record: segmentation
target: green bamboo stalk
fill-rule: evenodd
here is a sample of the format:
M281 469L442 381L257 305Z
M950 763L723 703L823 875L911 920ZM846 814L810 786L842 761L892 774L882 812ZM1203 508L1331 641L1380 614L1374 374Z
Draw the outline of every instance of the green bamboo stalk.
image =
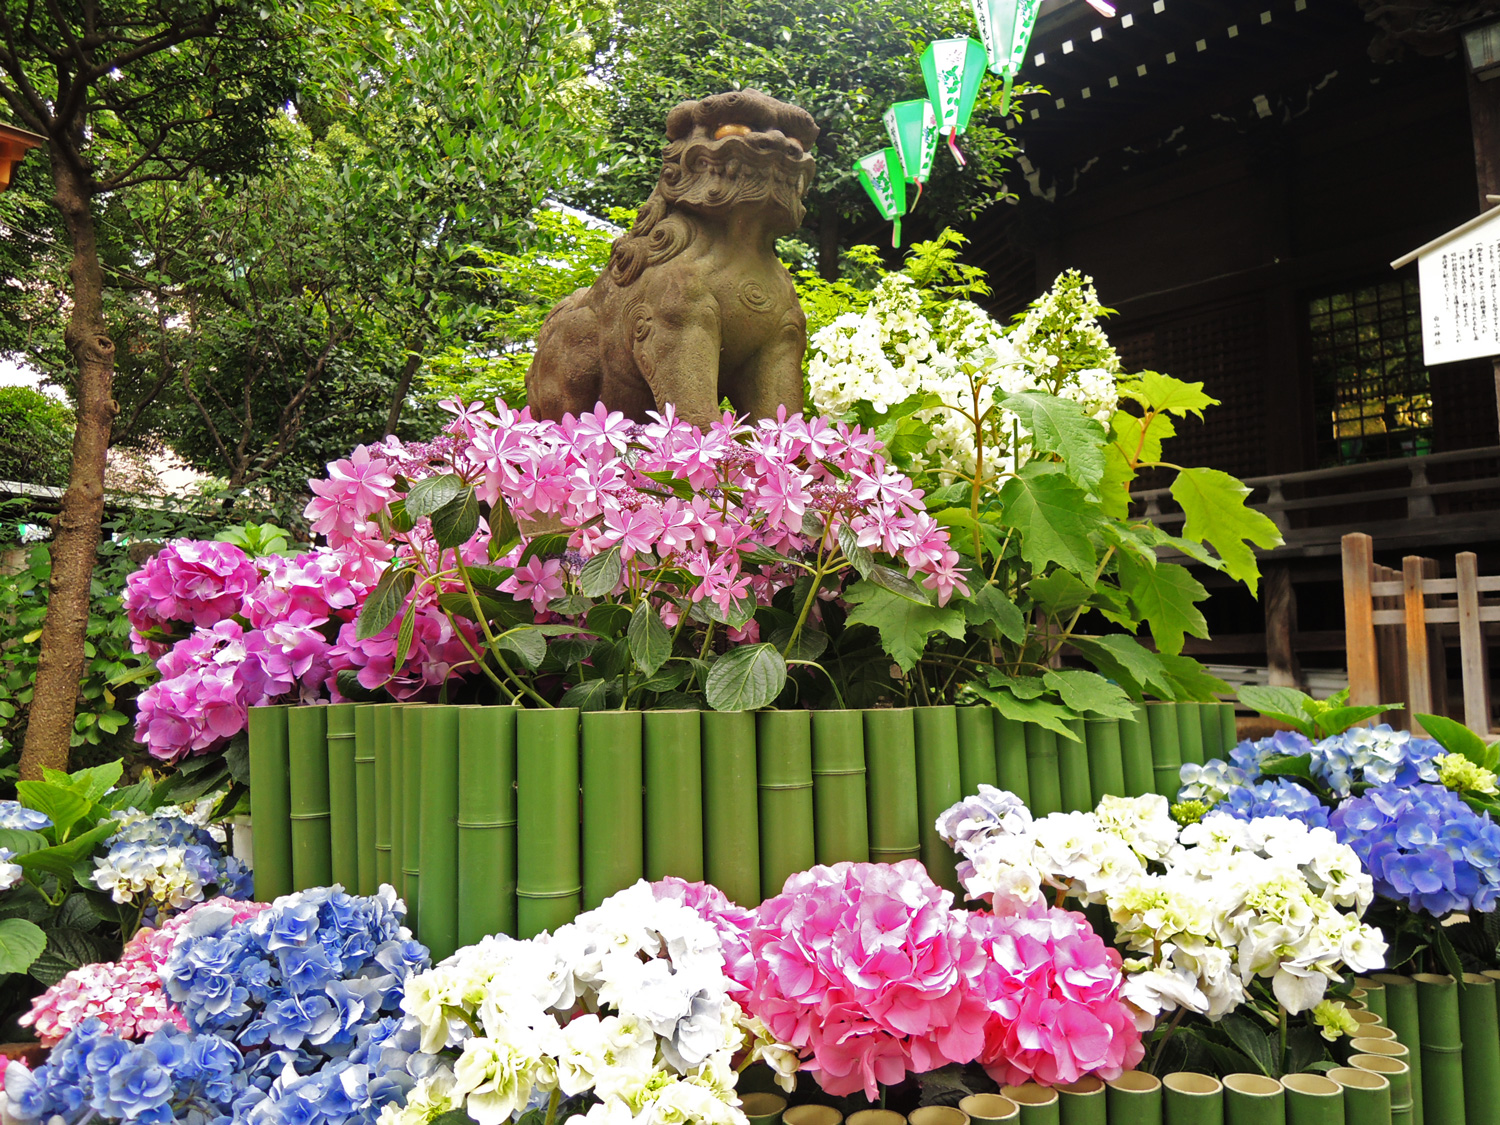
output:
M815 854L811 733L809 713L805 710L761 711L756 716L761 882L762 897L779 895L788 876L814 866Z
M392 766L390 707L384 703L369 706L374 733L374 857L376 885L393 885L395 881L392 872L392 796L394 789Z
M423 725L429 704L409 704L401 711L402 731L402 821L403 845L401 870L403 895L408 908L407 923L415 932L420 932L420 879L422 858L421 847L421 806L423 782Z
M1283 1089L1279 1081L1259 1074L1235 1073L1223 1078L1224 1125L1286 1125Z
M703 712L701 716L703 797L703 843L705 878L735 903L752 907L761 901L761 866L760 795L757 786L757 752L756 717L754 712ZM863 786L860 778L860 810L863 817Z
M404 817L405 803L402 796L405 783L405 746L403 714L409 704L391 704L386 709L389 737L390 773L389 814L391 830L390 865L390 881L399 896L405 897L405 832ZM409 911L415 908L415 903L407 902Z
M516 707L461 706L458 723L458 928L460 948L475 943L488 934L517 934L517 902L515 772Z
M1019 1118L1019 1105L998 1094L972 1094L961 1099L959 1106L968 1116L972 1125L1000 1125L1007 1122L1016 1122Z
M1411 1075L1410 1068L1405 1060L1373 1054L1358 1053L1350 1056L1349 1066L1382 1075L1390 1083L1391 1125L1409 1125L1413 1114Z
M641 712L635 711L592 711L582 714L582 859L583 909L591 911L611 895L635 883L644 873L644 815Z
M957 855L938 833L936 823L943 812L963 797L958 739L957 710L954 706L928 706L914 709L914 721L921 859L933 881L958 895L961 890L956 873Z
M1180 701L1176 706L1181 762L1202 764L1204 760L1204 750L1202 716L1202 704L1192 701Z
M1199 707L1199 720L1201 728L1200 738L1201 750L1204 761L1215 759L1227 760L1229 747L1224 746L1224 736L1218 703L1201 703Z
M375 816L376 787L375 712L371 703L355 704L354 762L356 802L356 890L361 895L373 895L378 888L375 848L376 833Z
M1133 718L1120 721L1120 740L1125 794L1134 797L1156 792L1151 740L1146 707L1138 705Z
M992 709L998 781L999 787L1012 793L1029 806L1031 801L1027 747L1026 725L1016 720L1007 719L997 710Z
M1074 736L1073 740L1059 735L1056 739L1061 798L1064 811L1090 811L1094 808L1086 742L1086 725L1084 719L1071 719L1064 722Z
M816 861L820 864L831 864L843 861L864 862L869 861L869 833L863 724L862 712L849 710L812 711L812 746L815 814L814 819ZM977 708L988 720L986 708Z
M1191 1072L1180 1072L1167 1075L1163 1080L1164 1094L1164 1125L1223 1125L1223 1086L1217 1079L1208 1075Z
M1173 802L1181 785L1180 768L1183 761L1178 723L1178 704L1154 702L1147 705L1146 710L1153 760L1153 791L1162 794Z
M359 887L355 727L355 703L330 704L326 709L329 801L329 824L331 851L331 876L333 881L352 893Z
M1383 1076L1360 1068L1342 1067L1328 1071L1328 1078L1342 1088L1345 1125L1392 1125L1392 1084Z
M322 706L298 706L290 709L287 715L287 744L290 806L293 890L326 886L332 882L328 756L326 733L327 708Z
M1466 1125L1465 1088L1457 982L1451 976L1423 973L1412 976L1416 983L1421 1041L1420 1049L1424 1115L1443 1125Z
M516 718L518 933L523 940L565 924L579 912L581 904L581 879L579 813L579 712L572 708L521 710Z
M963 796L975 795L980 784L998 785L993 722L990 708L986 706L964 706L956 709L956 719L959 756L960 786Z
M1078 1081L1056 1087L1061 1099L1059 1103L1061 1125L1108 1125L1108 1121L1104 1082L1095 1076L1086 1076Z
M1035 724L1028 723L1024 726L1030 796L1029 807L1035 818L1064 810L1058 754L1058 736L1052 731Z
M1221 702L1216 705L1221 728L1220 740L1225 750L1226 760L1230 751L1232 751L1239 741L1237 730L1235 704L1227 702Z
M1416 984L1411 976L1381 973L1370 978L1385 985L1387 1010L1386 1023L1396 1033L1398 1042L1410 1052L1406 1062L1410 1068L1413 1093L1413 1125L1424 1125L1425 1117L1424 1092L1425 1088L1421 1048L1421 1029ZM1434 1125L1446 1125L1435 1120ZM1368 1053L1384 1053L1372 1050Z
M703 797L700 712L693 710L645 712L643 717L645 796L645 877L653 881L672 875L694 882L704 879L704 854Z
M1469 973L1463 976L1463 987L1458 993L1465 1109L1468 1125L1500 1125L1500 1023L1497 1018L1495 981L1482 975Z
M871 862L892 863L919 856L921 852L917 788L914 715L911 709L879 709L864 712L864 729L868 795L869 851Z
M1106 1083L1106 1102L1111 1125L1163 1125L1163 1088L1160 1080L1144 1071L1126 1071L1117 1078Z
M287 706L250 707L248 714L251 819L252 823L254 891L258 900L268 902L293 890L288 750L287 741Z
M1294 1074L1284 1076L1281 1081L1285 1091L1286 1125L1345 1125L1343 1091L1338 1083L1315 1074Z
M1104 796L1127 796L1119 720L1090 720L1086 723L1085 744L1087 749L1091 797L1090 809L1095 808Z
M1019 1086L1006 1085L1001 1087L1001 1096L1017 1104L1020 1110L1019 1119L1020 1125L1059 1125L1061 1119L1060 1098L1057 1090L1034 1083L1027 1083Z
M1389 1025L1386 1007L1386 990L1384 984L1371 978L1360 978L1360 987L1365 993L1362 999L1368 1010L1376 1013L1385 1024Z
M419 818L421 877L419 885L421 927L418 937L430 950L434 963L451 955L460 945L458 915L459 876L458 837L459 762L458 728L460 708L450 705L429 704L422 707L420 766L422 775Z

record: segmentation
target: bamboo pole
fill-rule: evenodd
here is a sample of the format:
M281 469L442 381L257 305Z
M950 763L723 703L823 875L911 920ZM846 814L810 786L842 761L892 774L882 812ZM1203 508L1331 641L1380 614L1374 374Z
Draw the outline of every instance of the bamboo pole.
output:
M251 707L248 711L251 815L253 828L253 873L255 894L260 901L268 902L293 890L290 807L290 790L287 737L287 706Z
M356 888L360 895L373 895L378 888L375 847L376 752L375 713L371 704L355 704L355 725L354 756L356 803Z
M1425 1118L1424 1079L1421 1048L1421 1027L1415 980L1410 976L1382 973L1373 975L1372 979L1383 984L1386 990L1387 1024L1396 1033L1398 1042L1409 1051L1408 1064L1410 1068L1413 1091L1413 1125L1423 1125ZM1445 1125L1435 1120L1433 1125Z
M1163 1080L1164 1092L1164 1125L1223 1125L1223 1086L1217 1079L1208 1075L1190 1072L1180 1072L1167 1075Z
M338 703L326 707L329 802L329 825L331 849L331 879L352 893L357 892L359 881L359 862L357 810L355 703Z
M1360 978L1360 988L1366 993L1362 998L1368 1010L1375 1012L1383 1022L1388 1023L1386 1007L1386 992L1384 984L1371 978Z
M998 782L1000 788L1012 793L1029 806L1031 802L1026 729L1026 725L1018 721L1004 718L999 711L992 708Z
M1163 1125L1163 1088L1160 1080L1144 1071L1126 1071L1117 1078L1106 1082L1106 1103L1111 1125Z
M703 842L705 878L738 905L753 906L761 902L761 812L758 786L756 716L753 712L704 712L701 716L703 794ZM860 781L861 816L863 813L863 785Z
M1173 802L1180 787L1180 767L1183 762L1178 722L1177 703L1150 703L1146 709L1153 760L1153 791L1162 794Z
M1056 739L1060 791L1063 811L1090 811L1094 808L1086 742L1086 722L1082 719L1071 719L1064 722L1075 738L1070 739L1059 735Z
M1120 724L1118 720L1089 720L1086 724L1085 744L1087 749L1092 802L1089 807L1094 809L1104 796L1129 796L1125 783Z
M374 734L374 857L376 885L393 885L396 881L392 871L392 796L394 789L392 769L390 707L386 704L376 704L369 707Z
M1199 719L1201 728L1200 741L1202 757L1205 762L1212 759L1228 760L1228 750L1233 746L1225 746L1223 727L1220 720L1220 704L1215 702L1199 704Z
M1281 1081L1284 1088L1287 1125L1345 1125L1343 1090L1338 1083L1315 1074L1294 1074L1284 1076Z
M915 709L914 724L921 859L933 881L956 894L961 891L956 874L957 854L942 840L935 824L943 812L961 799L962 794L957 718L957 708L950 706L928 706Z
M1235 1073L1223 1078L1224 1125L1285 1125L1284 1091L1280 1081L1259 1074Z
M474 944L488 934L517 934L517 839L515 740L517 708L495 706L467 706L459 709L458 869L459 946Z
M1494 980L1472 973L1463 976L1463 988L1458 991L1465 1107L1467 1125L1500 1125L1500 1025L1497 1021L1496 988Z
M1341 1067L1329 1071L1327 1077L1342 1087L1344 1119L1347 1125L1392 1125L1392 1109L1391 1084L1384 1076L1361 1068Z
M292 857L292 882L294 891L324 886L332 883L328 757L326 734L327 707L322 706L296 706L287 713L287 739Z
M1060 1098L1057 1090L1034 1083L1027 1083L1019 1086L1006 1085L1001 1087L1001 1096L1015 1103L1020 1109L1019 1119L1020 1125L1059 1125L1061 1119Z
M403 714L408 705L403 703L390 704L386 709L389 738L390 775L389 814L391 832L390 859L390 881L399 897L405 898L405 836L403 791L405 784L404 722ZM415 908L415 903L408 901L408 924L412 924L411 913Z
M814 818L816 861L822 865L844 861L865 862L869 860L869 829L866 793L866 772L862 713L857 710L812 711L812 744L815 814Z
M1182 763L1202 764L1204 760L1203 732L1201 713L1203 705L1193 701L1180 701L1175 706L1179 740L1179 750Z
M645 858L646 878L654 881L670 875L697 882L704 878L704 831L700 712L695 710L649 711L643 714L645 798Z
M421 876L419 887L421 928L419 938L429 948L435 964L452 954L459 946L459 861L458 850L459 750L459 708L451 705L428 704L421 707L421 745L419 761L422 776L419 817Z
M811 730L809 713L805 710L761 711L756 716L761 882L762 898L779 894L788 876L814 866L815 858Z
M1121 752L1125 794L1132 797L1141 796L1156 792L1151 740L1146 708L1136 705L1134 718L1120 721Z
M1108 1120L1104 1081L1091 1075L1072 1083L1057 1086L1061 1125L1108 1125Z
M582 862L583 908L591 911L611 895L634 884L644 875L644 809L641 711L590 711L582 714Z
M895 863L921 854L917 786L914 717L911 709L881 709L865 711L864 725L868 794L869 851L871 862Z
M1058 736L1053 732L1035 724L1025 724L1025 734L1030 798L1029 807L1034 816L1039 818L1064 809L1058 754Z
M956 720L959 756L960 784L962 796L969 796L977 793L980 784L998 786L998 780L994 728L990 707L984 706L964 706L956 709Z
M1410 1125L1413 1112L1413 1096L1410 1067L1404 1059L1365 1053L1357 1053L1350 1056L1349 1066L1383 1075L1391 1085L1391 1125Z
M516 719L518 934L524 939L567 923L579 912L581 904L581 879L579 813L579 712L572 708L521 710Z
M401 710L402 732L402 830L403 834L402 875L403 896L408 908L407 923L416 932L420 932L421 814L423 779L422 757L423 723L429 704L409 704Z
M959 1106L968 1116L972 1125L1001 1125L1008 1122L1016 1122L1019 1118L1019 1107L1013 1102L999 1094L972 1094L961 1099Z
M1229 753L1237 746L1239 741L1237 732L1235 708L1234 703L1222 702L1216 705L1221 730L1220 741L1225 751L1224 756L1227 760Z
M1450 975L1415 974L1421 1041L1420 1048L1424 1115L1443 1125L1466 1125L1465 1087L1457 983Z

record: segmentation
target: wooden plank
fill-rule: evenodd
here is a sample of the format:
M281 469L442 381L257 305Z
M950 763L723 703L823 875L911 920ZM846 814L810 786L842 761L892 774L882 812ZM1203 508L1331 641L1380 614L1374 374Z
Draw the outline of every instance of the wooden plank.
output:
M1283 563L1265 566L1262 577L1262 595L1265 608L1265 639L1269 685L1299 688L1304 686L1300 664L1297 657L1297 605L1290 567Z
M1414 717L1417 713L1432 713L1432 689L1427 630L1425 601L1422 589L1424 560L1416 555L1403 558L1405 629L1407 653L1406 660L1408 697L1405 702L1412 716L1411 727L1413 733L1426 734Z
M1460 611L1457 606L1444 606L1425 611L1428 625L1441 624L1455 624L1461 622ZM1373 612L1374 623L1378 626L1399 625L1405 624L1405 610L1379 610ZM1479 606L1476 611L1476 620L1480 622L1500 622L1500 605L1495 606Z
M1429 625L1427 633L1429 644L1428 660L1431 708L1433 713L1447 716L1453 713L1449 701L1447 663L1444 644L1443 631L1434 629ZM1439 565L1434 558L1422 558L1423 579L1421 586L1424 593L1424 616L1430 616L1440 603L1440 598L1427 592L1429 586L1441 573Z
M1482 629L1476 553L1464 551L1456 556L1458 599L1457 611L1459 630L1465 724L1477 734L1488 735L1491 723L1489 684L1486 647Z
M1408 694L1406 683L1406 651L1404 625L1404 615L1398 611L1399 621L1392 625L1380 625L1375 628L1380 680L1380 702L1398 704L1382 714L1380 720L1397 729L1406 729L1408 712L1404 704ZM1373 578L1379 583L1395 582L1400 588L1400 572L1379 564L1372 567ZM1372 599L1377 613L1388 612L1400 604L1400 596L1384 596Z
M1373 559L1373 542L1370 536L1362 533L1354 533L1342 537L1342 562L1347 662L1349 667L1350 703L1354 705L1374 705L1383 701L1378 698L1380 679L1374 629L1371 588Z

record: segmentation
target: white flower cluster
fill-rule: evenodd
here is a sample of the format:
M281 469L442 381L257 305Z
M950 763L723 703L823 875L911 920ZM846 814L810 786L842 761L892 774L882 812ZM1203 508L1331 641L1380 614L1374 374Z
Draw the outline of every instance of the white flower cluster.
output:
M735 1091L734 1055L747 1049L789 1076L795 1068L796 1052L775 1041L729 997L719 938L714 926L681 902L658 901L643 880L555 931L524 942L491 936L408 981L402 1007L419 1030L424 1053L457 1052L457 1058L422 1080L401 1109L390 1105L381 1114L380 1125L421 1125L436 1114L463 1107L479 1125L498 1125L539 1096L569 1097L592 1091L599 1099L584 1119L604 1125L746 1124Z
M0 891L9 890L24 879L24 869L18 864L11 862L16 856L8 849L0 847Z
M975 424L968 415L988 416L998 396L1040 390L1080 403L1089 414L1106 424L1118 404L1115 380L1118 364L1097 323L1098 303L1091 284L1086 287L1092 305L1078 299L1074 288L1056 286L1032 308L1045 308L1044 320L1034 323L1031 314L1010 335L983 310L969 301L950 301L935 320L925 311L918 285L905 274L889 273L878 283L864 312L843 314L812 337L809 360L809 387L815 407L824 414L845 414L863 400L881 415L918 393L936 394L945 405L917 412L914 417L930 426L934 435L926 451L943 474L974 473L977 453ZM985 471L1013 472L1030 454L1029 435L1013 414L1003 411L986 426ZM1082 337L1060 348L1056 332L1039 332L1041 324L1054 325L1061 321L1076 322ZM1108 357L1109 367L1075 369L1067 361L1070 356L1097 352Z
M1178 831L1163 796L1105 797L1093 813L1058 813L1033 821L990 786L981 786L980 796L961 803L939 820L937 829L964 858L958 874L972 897L992 897L996 912L1028 910L1051 889L1057 896L1106 905L1116 926L1116 940L1137 957L1125 960L1126 983L1122 995L1151 1018L1179 1007L1217 1019L1240 1006L1253 979L1268 979L1276 999L1293 1014L1313 1008L1345 967L1360 974L1383 966L1386 946L1378 930L1359 921L1373 898L1373 882L1353 851L1327 830L1281 816L1244 821L1219 813ZM1005 812L982 826L985 806Z

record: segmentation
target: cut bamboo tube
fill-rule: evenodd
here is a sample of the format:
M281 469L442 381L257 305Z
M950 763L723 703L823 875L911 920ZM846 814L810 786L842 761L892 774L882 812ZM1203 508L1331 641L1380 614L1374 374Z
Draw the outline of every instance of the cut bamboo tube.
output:
M407 924L416 932L420 932L421 809L423 782L423 723L429 704L409 704L402 709L402 830L403 834L402 869L403 896L408 906Z
M636 883L644 874L644 822L641 712L635 711L590 711L582 714L581 774L582 782L582 856L583 908L591 911L611 895Z
M1495 981L1478 974L1464 974L1462 989L1458 990L1465 1110L1468 1125L1500 1125L1500 1024L1497 1020Z
M901 1114L891 1110L875 1109L856 1111L846 1119L849 1125L905 1125L905 1118Z
M706 880L739 905L754 906L761 900L761 835L757 763L756 714L749 712L705 712L701 716L703 799L703 849ZM862 777L859 786L860 814L864 815Z
M1239 740L1237 731L1235 705L1229 702L1220 702L1216 706L1221 728L1220 740L1225 752L1224 756L1227 761L1229 754L1238 744Z
M517 934L515 757L516 707L464 706L459 713L458 855L459 859L458 920L460 946L472 945L489 934Z
M1351 1038L1349 1045L1350 1050L1356 1053L1363 1053L1398 1059L1405 1062L1410 1066L1412 1057L1411 1053L1407 1047L1395 1039L1382 1039L1362 1037Z
M1063 810L1063 799L1058 752L1058 736L1053 732L1035 724L1026 724L1025 733L1030 799L1029 806L1033 816L1038 818Z
M1073 739L1057 736L1057 755L1060 789L1063 811L1084 812L1092 810L1094 806L1086 745L1086 725L1083 719L1071 719L1064 723L1074 735Z
M1205 762L1214 759L1227 760L1229 747L1224 746L1223 728L1220 718L1220 703L1203 703L1198 706L1201 731L1200 740L1202 757Z
M1279 1081L1260 1074L1234 1073L1223 1077L1224 1125L1285 1125L1284 1089Z
M392 772L390 706L386 704L370 705L374 735L375 773L374 777L375 793L374 822L375 876L377 885L394 885L396 880L392 872L392 795L395 789Z
M1019 1118L1019 1105L998 1094L975 1094L964 1097L958 1105L969 1117L973 1125L1000 1125L1007 1122L1016 1122Z
M1031 803L1026 735L1026 726L1018 721L1004 718L999 711L992 709L998 783L999 787L1014 794L1029 807Z
M376 760L375 755L375 712L372 704L355 704L354 765L355 769L357 878L355 886L359 895L373 895L378 890L375 843Z
M782 1115L783 1125L840 1125L845 1120L843 1115L836 1107L812 1103L789 1107Z
M1294 1074L1285 1076L1281 1080L1285 1093L1286 1117L1287 1125L1345 1125L1343 1089L1337 1082L1314 1074Z
M643 714L643 752L645 791L645 878L655 881L670 875L693 882L704 879L703 779L702 774L700 712L695 710L650 711Z
M390 775L389 810L391 834L390 867L390 881L399 897L405 898L405 837L403 788L405 783L404 727L403 714L408 704L391 704L386 709L389 737ZM409 912L415 909L415 903L407 903ZM408 925L412 915L408 912Z
M1193 701L1180 701L1174 705L1176 710L1181 762L1201 764L1204 760L1202 720L1201 715L1202 705Z
M1177 717L1177 703L1152 703L1147 705L1146 710L1153 761L1153 791L1162 794L1173 802L1181 785L1180 778L1182 759Z
M760 711L756 716L761 884L762 898L779 894L788 876L814 866L815 858L811 732L809 712L804 710Z
M1395 1041L1397 1037L1394 1030L1382 1024L1362 1025L1354 1038L1385 1039Z
M332 881L328 755L326 736L327 707L321 706L296 706L289 710L287 716L287 745L292 853L292 881L294 891L329 885Z
M331 879L351 893L357 893L359 884L355 728L355 703L340 703L327 705L326 730L328 764L330 855Z
M1409 1125L1412 1119L1413 1107L1412 1101L1413 1095L1410 1069L1405 1060L1372 1054L1358 1053L1350 1056L1349 1066L1383 1075L1391 1085L1391 1118L1393 1125Z
M1106 1102L1111 1125L1163 1125L1163 1090L1161 1081L1148 1073L1141 1071L1126 1071L1117 1078L1106 1082Z
M1058 1086L1060 1119L1062 1125L1108 1125L1108 1118L1104 1082L1095 1076L1087 1076L1075 1082Z
M1164 1094L1164 1125L1223 1125L1223 1086L1217 1079L1208 1075L1191 1072L1180 1072L1167 1075L1163 1080Z
M1397 1040L1409 1050L1408 1064L1410 1068L1413 1091L1413 1125L1424 1125L1425 1118L1423 1093L1424 1087L1421 1047L1420 1017L1417 1000L1415 981L1408 975L1381 973L1370 977L1385 987L1387 1013L1385 1022L1396 1034ZM1384 1053L1371 1050L1367 1053ZM1432 1125L1443 1125L1435 1121Z
M955 1106L929 1105L917 1108L907 1115L908 1125L970 1125L970 1119L966 1112Z
M1391 1084L1384 1076L1362 1069L1351 1067L1340 1067L1329 1071L1327 1077L1342 1087L1345 1125L1392 1125L1392 1109Z
M1361 978L1360 989L1364 993L1362 999L1367 1009L1374 1012L1381 1017L1382 1021L1387 1021L1385 984L1370 978Z
M957 708L956 715L959 755L960 785L963 796L975 795L980 784L999 786L994 739L994 726L990 708L983 706L965 706Z
M581 901L581 877L579 815L579 714L576 709L521 710L516 717L518 903L517 929L523 940L565 924L579 912Z
M1104 796L1128 796L1125 782L1119 720L1087 720L1086 727L1086 742L1092 802L1090 808L1096 807Z
M1152 746L1146 708L1139 705L1134 708L1134 718L1120 720L1120 738L1125 794L1134 797L1156 792Z
M915 709L914 718L921 859L933 881L956 894L960 892L956 871L957 855L938 833L936 823L942 813L962 798L956 707L948 706L928 706Z
M1450 976L1435 974L1415 974L1421 1043L1420 1048L1424 1116L1431 1118L1435 1125L1466 1125L1465 1088L1457 982Z
M815 815L814 819L816 859L819 864L831 864L843 861L864 862L869 861L869 834L863 716L858 710L812 711L812 740ZM754 881L758 888L758 871ZM729 895L733 901L744 901Z
M287 706L278 705L248 708L251 819L254 829L252 841L254 891L258 901L267 902L293 891L290 791L287 737Z
M1017 1086L1006 1085L1001 1087L1001 1096L1015 1103L1019 1108L1019 1122L1023 1125L1059 1125L1061 1114L1059 1093L1055 1090L1032 1082Z
M458 730L459 708L451 705L427 704L422 707L419 765L422 774L419 819L421 878L418 890L420 898L420 940L429 947L434 963L446 958L459 948L459 867L458 842L459 758Z
M759 1092L743 1094L741 1098L741 1108L752 1125L776 1125L787 1106L786 1098L778 1094Z
M921 856L918 807L914 719L912 709L872 709L864 713L864 724L870 854L871 862L892 863Z

